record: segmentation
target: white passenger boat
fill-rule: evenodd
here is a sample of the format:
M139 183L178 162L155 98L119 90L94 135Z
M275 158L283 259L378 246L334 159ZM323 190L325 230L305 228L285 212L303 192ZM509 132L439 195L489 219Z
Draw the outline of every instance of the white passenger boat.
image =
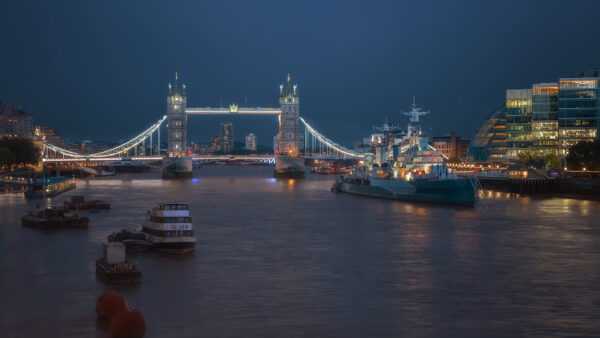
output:
M192 222L189 212L189 205L180 203L162 203L148 211L148 216L144 223L141 231L146 235L146 239L150 242L154 250L172 253L185 253L192 252L195 248L196 240L193 233Z

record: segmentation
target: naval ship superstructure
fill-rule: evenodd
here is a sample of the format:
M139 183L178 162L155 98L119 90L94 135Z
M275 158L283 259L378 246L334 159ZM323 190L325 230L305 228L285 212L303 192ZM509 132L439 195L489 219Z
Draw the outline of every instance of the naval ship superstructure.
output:
M353 167L350 175L340 176L332 186L333 191L367 196L403 200L468 205L475 205L478 201L478 182L473 178L458 178L447 165L447 157L429 144L429 140L422 132L419 117L429 113L421 110L414 101L411 110L403 114L411 117L406 132L402 131L397 127L386 124L379 129L383 134L372 138L373 153L366 156L362 164Z

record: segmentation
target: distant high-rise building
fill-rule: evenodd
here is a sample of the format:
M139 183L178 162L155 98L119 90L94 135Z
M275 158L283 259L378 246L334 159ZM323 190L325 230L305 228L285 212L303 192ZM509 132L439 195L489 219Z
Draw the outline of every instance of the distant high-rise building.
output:
M214 137L211 143L211 152L219 152L222 150L221 146L222 146L221 142L221 138L218 136Z
M559 143L559 154L563 157L567 155L569 147L581 141L592 141L600 136L600 72L595 71L588 74L580 74L581 77L567 78L561 78L559 81L559 108L558 121Z
M273 142L273 146L274 154L279 154L279 135L275 135L274 138Z
M221 151L227 152L231 152L234 148L234 143L233 124L229 122L225 123L221 123L220 132Z
M510 161L518 159L519 155L523 153L527 154L531 153L532 143L531 125L532 117L531 113L532 89L519 89L515 90L506 90L506 116L507 138L507 157Z
M33 116L29 115L21 108L15 105L0 103L0 138L5 137L12 138L14 137L31 138L35 135L35 125Z
M246 136L245 149L247 150L256 151L257 147L256 142L256 136L252 133Z

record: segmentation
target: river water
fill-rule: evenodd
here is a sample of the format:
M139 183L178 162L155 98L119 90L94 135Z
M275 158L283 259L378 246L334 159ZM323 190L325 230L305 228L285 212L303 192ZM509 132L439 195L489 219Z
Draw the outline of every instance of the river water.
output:
M330 193L331 177L310 175L304 180L271 179L273 167L213 166L196 170L192 180L162 180L159 173L118 175L113 177L79 180L77 189L52 199L29 201L20 195L0 195L0 337L110 337L106 326L95 319L95 299L109 287L95 278L95 259L101 255L101 244L109 233L125 227L139 227L148 208L162 201L181 201L190 204L197 241L196 253L183 257L151 252L131 255L143 271L142 284L115 288L146 317L147 337L239 337L243 336L362 337L434 336L439 337L494 336L592 336L600 334L600 202L566 199L512 198L503 193L485 192L485 199L476 209L400 202ZM21 227L19 217L37 205L56 205L75 194L112 203L112 209L91 215L88 230L69 229L48 231Z

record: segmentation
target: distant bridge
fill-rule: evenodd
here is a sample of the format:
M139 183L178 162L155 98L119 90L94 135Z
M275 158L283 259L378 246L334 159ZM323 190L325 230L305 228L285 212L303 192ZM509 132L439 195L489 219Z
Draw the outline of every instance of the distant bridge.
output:
M76 162L112 162L125 160L138 161L159 161L164 158L160 148L161 142L160 133L162 125L168 123L167 129L168 154L178 156L186 154L187 144L187 115L227 115L231 116L252 115L276 115L279 119L278 152L281 156L243 155L192 155L194 160L200 161L223 160L228 161L235 160L266 161L270 163L274 161L287 166L292 165L281 159L285 157L301 157L313 159L329 159L336 160L359 159L364 158L365 154L345 147L324 136L299 115L299 98L296 85L291 84L289 74L284 90L284 85L280 85L280 95L279 99L280 107L276 108L248 107L239 107L233 104L226 108L215 108L209 107L199 108L187 107L187 101L185 93L185 85L179 86L177 75L174 88L169 85L169 95L167 99L167 115L162 116L158 121L136 136L125 142L112 148L92 153L85 154L48 143L43 143L43 163ZM304 145L299 131L302 126L304 130Z

